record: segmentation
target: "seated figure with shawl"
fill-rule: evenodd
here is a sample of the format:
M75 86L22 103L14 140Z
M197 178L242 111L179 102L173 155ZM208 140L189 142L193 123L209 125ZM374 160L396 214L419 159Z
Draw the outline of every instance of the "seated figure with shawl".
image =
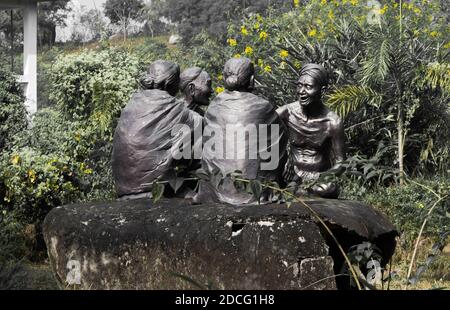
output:
M134 94L122 112L114 136L112 160L113 175L118 196L123 199L150 196L151 186L147 186L156 180L163 181L168 179L177 164L177 159L174 158L174 150L187 140L191 141L191 134L197 127L201 130L202 118L199 114L189 109L182 100L178 100L174 97L178 91L180 79L180 67L172 62L159 60L150 65L147 73L142 82L144 89ZM179 130L175 135L173 129L180 125L190 129L189 132Z
M203 173L210 176L217 176L219 173L222 180L219 185L212 181L202 180L199 184L199 192L194 198L194 202L223 202L235 205L252 204L258 203L258 199L251 194L236 187L229 175L234 172L239 171L244 179L266 181L279 181L281 176L280 169L284 157L287 140L284 126L280 120L272 104L266 100L252 93L254 86L254 66L250 60L243 58L233 58L226 62L223 72L225 91L219 94L210 104L204 116L203 149L201 162ZM259 202L270 202L270 194L264 192Z
M204 115L204 111L201 107L206 107L209 103L209 99L213 93L212 86L211 88L212 83L210 75L205 71L198 67L192 67L183 71L180 76L180 90L183 94L185 103L188 108L196 112L202 116Z
M307 189L306 193L317 195L324 198L337 198L339 194L338 186L334 183L321 183L316 182L320 174L329 170L340 172L340 164L344 159L344 131L341 119L324 105L321 99L322 90L328 85L328 76L324 67L317 64L305 64L300 71L300 77L297 83L297 89L298 101L278 108L277 112L288 128L288 157L283 176L286 183L295 182L300 185L309 182L313 184L311 188ZM305 194L305 189L301 187L300 192Z

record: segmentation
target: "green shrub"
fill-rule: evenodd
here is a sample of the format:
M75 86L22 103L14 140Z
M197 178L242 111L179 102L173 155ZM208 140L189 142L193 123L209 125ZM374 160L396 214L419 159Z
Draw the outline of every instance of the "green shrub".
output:
M48 212L54 207L70 202L82 199L84 195L85 183L85 177L90 175L93 172L82 164L72 161L68 156L52 155L45 155L29 148L22 148L19 150L10 152L2 155L0 161L0 193L3 198L0 204L3 210L10 212L14 212L16 220L20 223L27 224L40 224Z
M404 186L378 186L374 188L368 189L351 180L347 180L343 185L343 194L342 198L354 200L361 200L383 211L399 230L403 234L402 238L408 246L411 246L412 242L416 237L430 209L438 199L429 189L443 197L450 194L450 186L447 180L444 178L434 180L415 179ZM425 227L424 236L433 238L450 229L450 222L448 215L449 202L448 198L440 202L431 214ZM420 187L417 183L424 185Z
M128 53L118 49L108 48L101 50L83 50L77 54L60 55L56 60L51 69L50 76L52 88L50 99L54 101L58 109L67 120L72 121L88 120L102 131L111 130L112 124L128 101L132 93L137 87L137 78L139 74L139 64L138 59Z
M16 261L20 260L26 256L27 252L27 248L25 239L22 232L23 232L24 226L15 219L14 212L10 212L6 210L0 210L0 265L12 261Z
M9 148L12 140L15 135L27 128L27 114L24 102L23 91L20 85L10 73L0 68L0 151L5 148Z

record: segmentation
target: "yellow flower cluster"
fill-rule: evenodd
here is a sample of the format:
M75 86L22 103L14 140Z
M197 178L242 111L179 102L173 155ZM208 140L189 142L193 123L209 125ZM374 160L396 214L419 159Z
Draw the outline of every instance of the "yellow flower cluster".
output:
M253 48L249 46L246 46L245 50L245 54L249 55L249 56L253 54Z
M12 156L11 161L13 165L17 165L20 164L21 159L19 155L16 154Z
M386 12L388 8L387 4L386 6L385 4L381 9L380 8L378 13L381 15L384 15Z
M31 183L34 183L36 179L36 172L34 170L30 169L28 172L28 178L29 178Z
M358 5L359 3L359 1L357 0L350 0L351 5L354 6Z
M443 48L448 49L450 49L450 42L446 43L443 47Z
M321 0L320 5L320 6L324 6L327 5L327 0Z
M230 38L227 40L227 43L231 46L236 46L237 44L237 43L236 39Z
M287 58L289 54L288 51L283 49L283 50L280 51L280 57L283 59Z
M238 53L234 55L233 58L241 58L241 54Z
M308 36L311 37L315 37L317 35L317 31L316 29L312 29L308 32Z
M248 31L245 26L241 26L241 31L242 35L247 36L248 35Z
M84 163L81 163L80 166L80 170L84 172L85 174L89 174L88 175L93 173L93 170L89 168L88 169Z
M215 92L218 94L222 93L222 91L223 93L225 89L222 87L216 87Z
M300 3L300 0L294 0L293 3L294 3L294 7L299 7Z
M267 39L268 35L267 32L263 31L261 32L260 32L259 36L262 41L263 39L263 41Z
M267 74L268 73L272 72L272 69L270 65L266 65L264 68L264 70Z
M329 10L328 17L329 19L333 20L335 17L333 10Z

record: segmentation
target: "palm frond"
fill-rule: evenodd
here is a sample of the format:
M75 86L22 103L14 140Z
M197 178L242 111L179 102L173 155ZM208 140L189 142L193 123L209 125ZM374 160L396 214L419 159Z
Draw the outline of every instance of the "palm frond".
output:
M422 82L423 85L427 85L433 89L440 88L447 93L450 92L450 63L442 63L434 62L428 64L425 69L425 73Z
M388 38L385 38L381 40L370 40L370 46L368 46L368 54L363 62L363 66L361 72L362 78L361 82L365 85L372 85L377 84L385 80L389 73L392 66L392 61L391 52L392 48Z
M365 104L376 106L380 106L382 99L382 95L378 93L369 87L363 86L348 85L341 88L335 90L327 96L327 104L342 117L344 117L361 106Z

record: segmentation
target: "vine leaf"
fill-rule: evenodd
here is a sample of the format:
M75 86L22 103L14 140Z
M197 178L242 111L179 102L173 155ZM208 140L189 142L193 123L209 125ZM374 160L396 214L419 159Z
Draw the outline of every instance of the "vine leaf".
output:
M262 186L260 181L258 180L251 180L250 183L251 190L254 196L258 201L258 204L260 204L260 202L262 191Z
M177 177L173 178L168 181L170 186L171 186L175 193L177 193L177 192L183 184L184 182L184 178L180 178Z
M153 202L155 203L160 200L163 194L164 190L164 185L160 183L153 183L152 188L152 192Z

